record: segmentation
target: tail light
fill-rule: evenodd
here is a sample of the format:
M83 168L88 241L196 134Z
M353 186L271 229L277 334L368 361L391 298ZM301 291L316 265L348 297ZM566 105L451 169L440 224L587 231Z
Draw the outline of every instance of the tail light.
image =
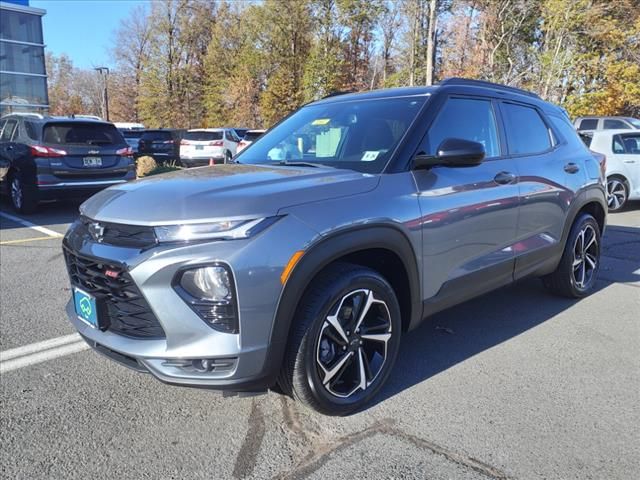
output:
M248 145L248 143L244 141L241 141L238 143L238 147L244 147Z
M133 149L130 147L125 147L127 148L123 148L116 151L116 155L128 157L132 157L133 155Z
M222 147L224 143L223 142L222 140L217 140L219 141L213 141L208 144L211 146L213 146Z
M180 142L181 145L190 145L191 143L187 140L182 139Z
M30 147L31 155L35 157L60 157L68 155L65 150L48 147L36 145Z

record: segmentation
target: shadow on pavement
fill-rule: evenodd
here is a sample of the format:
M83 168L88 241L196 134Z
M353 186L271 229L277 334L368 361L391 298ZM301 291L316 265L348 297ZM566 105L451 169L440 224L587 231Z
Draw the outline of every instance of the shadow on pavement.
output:
M400 353L392 374L373 404L381 402L464 361L547 321L580 301L554 296L547 292L540 280L532 278L472 300L437 314L402 339ZM635 282L640 296L640 228L609 226L606 231L603 242L603 255L597 287L600 291L613 283L626 283Z
M0 200L0 211L9 215L15 216L40 226L66 225L72 223L79 215L78 209L83 200L70 200L47 202L41 203L35 213L28 215L19 214L15 212L8 198L4 197ZM24 226L2 217L0 217L0 229L5 230L24 228Z

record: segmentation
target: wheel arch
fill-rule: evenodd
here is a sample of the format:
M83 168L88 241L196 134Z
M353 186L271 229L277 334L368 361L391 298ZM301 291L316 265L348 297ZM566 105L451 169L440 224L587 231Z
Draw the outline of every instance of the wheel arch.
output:
M317 275L332 263L343 261L369 267L379 271L393 286L401 306L403 327L405 331L418 324L422 317L422 302L420 298L421 286L417 258L409 239L399 228L389 225L369 225L330 234L308 248L293 270L285 285L277 306L269 344L268 365L271 374L277 375L281 366L293 323L295 312L304 293L312 284ZM402 291L403 287L409 289L406 293ZM396 270L401 265L402 271Z

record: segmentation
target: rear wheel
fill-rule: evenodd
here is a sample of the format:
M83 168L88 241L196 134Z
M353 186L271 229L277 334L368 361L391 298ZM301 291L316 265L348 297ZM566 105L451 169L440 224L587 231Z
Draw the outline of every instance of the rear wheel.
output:
M608 211L615 212L621 210L627 202L628 196L628 185L625 179L620 176L612 176L607 178Z
M37 208L38 201L37 196L37 191L36 187L25 182L20 172L12 172L9 177L10 185L10 195L13 207L18 213L27 214L33 213Z
M594 289L600 265L601 243L601 235L599 226L594 217L588 214L583 214L575 221L565 247L560 263L554 272L543 279L545 286L551 291L559 295L571 298L579 298L590 294Z
M384 277L374 270L350 264L335 264L319 275L303 298L296 314L293 330L279 382L283 391L311 408L328 415L344 415L364 406L381 388L390 374L399 349L401 329L400 309L394 291Z
M232 155L230 151L227 151L225 152L224 163L227 164L231 163L232 157Z

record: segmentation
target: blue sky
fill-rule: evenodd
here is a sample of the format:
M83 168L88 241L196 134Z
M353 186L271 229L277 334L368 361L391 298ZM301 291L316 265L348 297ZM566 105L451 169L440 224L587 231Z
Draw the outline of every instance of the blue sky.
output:
M109 49L113 39L113 33L119 24L120 20L128 16L131 9L140 4L150 3L146 0L30 0L30 6L44 9L48 12L43 18L44 41L46 45L46 50L56 55L66 53L71 59L74 65L83 68L91 68L95 66L112 66Z

